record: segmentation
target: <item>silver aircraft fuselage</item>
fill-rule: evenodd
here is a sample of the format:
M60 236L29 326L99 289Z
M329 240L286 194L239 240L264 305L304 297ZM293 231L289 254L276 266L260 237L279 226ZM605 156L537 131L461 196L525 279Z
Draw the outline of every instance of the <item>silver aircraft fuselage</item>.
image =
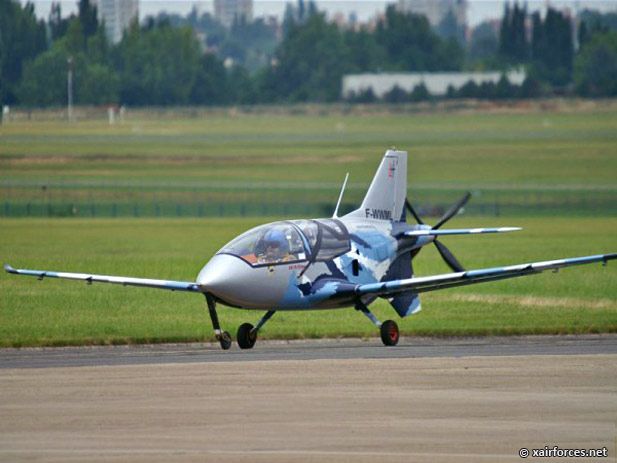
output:
M397 258L404 255L411 257L410 253L433 241L434 236L424 236L412 239L403 236L404 231L430 229L427 225L413 225L402 222L391 222L367 218L343 217L339 219L325 219L276 222L249 230L246 234L256 231L257 237L253 245L258 246L260 228L262 236L269 229L286 225L299 234L302 249L298 249L293 259L275 262L252 262L238 253L229 251L229 245L222 248L203 268L197 277L197 283L226 304L245 309L299 310L326 309L353 305L354 296L353 289L358 284L377 283L382 281ZM302 226L306 224L313 224L322 235L321 243L308 239ZM329 233L328 240L323 238L334 228L338 233ZM375 297L367 296L364 303L372 301ZM344 291L347 285L350 291Z

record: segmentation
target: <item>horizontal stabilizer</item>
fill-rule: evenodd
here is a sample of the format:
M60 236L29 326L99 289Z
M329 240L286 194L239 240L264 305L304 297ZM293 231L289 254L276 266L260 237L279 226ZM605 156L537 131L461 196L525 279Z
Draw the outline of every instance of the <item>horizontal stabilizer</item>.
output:
M404 236L410 237L429 236L452 235L474 234L497 233L517 231L523 229L519 227L500 227L498 228L482 228L460 229L430 230L432 229L422 230L411 230L404 233Z
M41 280L44 278L58 278L78 280L84 281L89 284L93 282L110 283L116 284L164 289L175 291L188 291L199 292L199 284L192 282L187 282L163 280L126 277L88 274L80 273L71 273L35 270L19 269L15 269L6 263L4 267L6 272L19 275L34 276Z

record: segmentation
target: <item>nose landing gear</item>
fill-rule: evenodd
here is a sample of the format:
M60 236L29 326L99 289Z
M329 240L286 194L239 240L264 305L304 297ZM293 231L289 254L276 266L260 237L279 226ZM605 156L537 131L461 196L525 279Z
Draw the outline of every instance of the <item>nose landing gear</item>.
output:
M226 331L221 330L216 311L216 303L214 297L208 293L205 293L205 297L207 302L209 313L215 333L215 337L219 342L223 350L227 350L230 349L232 342L231 335Z
M248 322L239 326L237 333L237 338L238 346L242 349L250 349L255 345L257 338L257 334L260 328L274 315L275 311L268 311L260 320L255 327ZM209 293L205 293L209 313L215 333L216 338L219 342L223 350L227 350L231 348L232 340L231 335L226 331L221 330L216 310L216 298Z

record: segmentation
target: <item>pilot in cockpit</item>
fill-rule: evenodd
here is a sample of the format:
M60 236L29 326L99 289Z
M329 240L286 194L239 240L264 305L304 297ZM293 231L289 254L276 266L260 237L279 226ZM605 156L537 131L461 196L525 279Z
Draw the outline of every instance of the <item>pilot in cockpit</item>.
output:
M258 255L258 263L267 263L286 262L294 260L296 258L289 253L289 244L283 232L279 230L274 229L267 232L264 237L263 240L265 248L262 254Z

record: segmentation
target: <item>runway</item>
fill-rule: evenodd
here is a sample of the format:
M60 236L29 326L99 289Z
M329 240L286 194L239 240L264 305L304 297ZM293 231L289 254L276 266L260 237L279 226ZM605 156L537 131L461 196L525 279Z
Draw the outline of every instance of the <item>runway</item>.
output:
M615 460L615 417L617 413L617 335L592 336L550 336L502 338L440 339L406 338L395 348L382 347L379 340L263 342L250 351L223 351L215 344L165 346L1 350L0 376L0 461L71 462L398 462L429 461L437 463L521 461L520 449L606 449L608 458L584 458L586 462ZM575 461L567 458L530 458L525 461Z
M391 359L437 357L499 356L617 354L617 334L566 336L530 336L462 338L403 338L395 348L385 348L379 339L362 340L356 339L284 341L258 341L253 350L240 350L235 343L229 351L222 351L218 343L169 345L73 347L62 348L8 349L0 350L0 368L36 368L159 364L170 363L233 362L334 359Z

